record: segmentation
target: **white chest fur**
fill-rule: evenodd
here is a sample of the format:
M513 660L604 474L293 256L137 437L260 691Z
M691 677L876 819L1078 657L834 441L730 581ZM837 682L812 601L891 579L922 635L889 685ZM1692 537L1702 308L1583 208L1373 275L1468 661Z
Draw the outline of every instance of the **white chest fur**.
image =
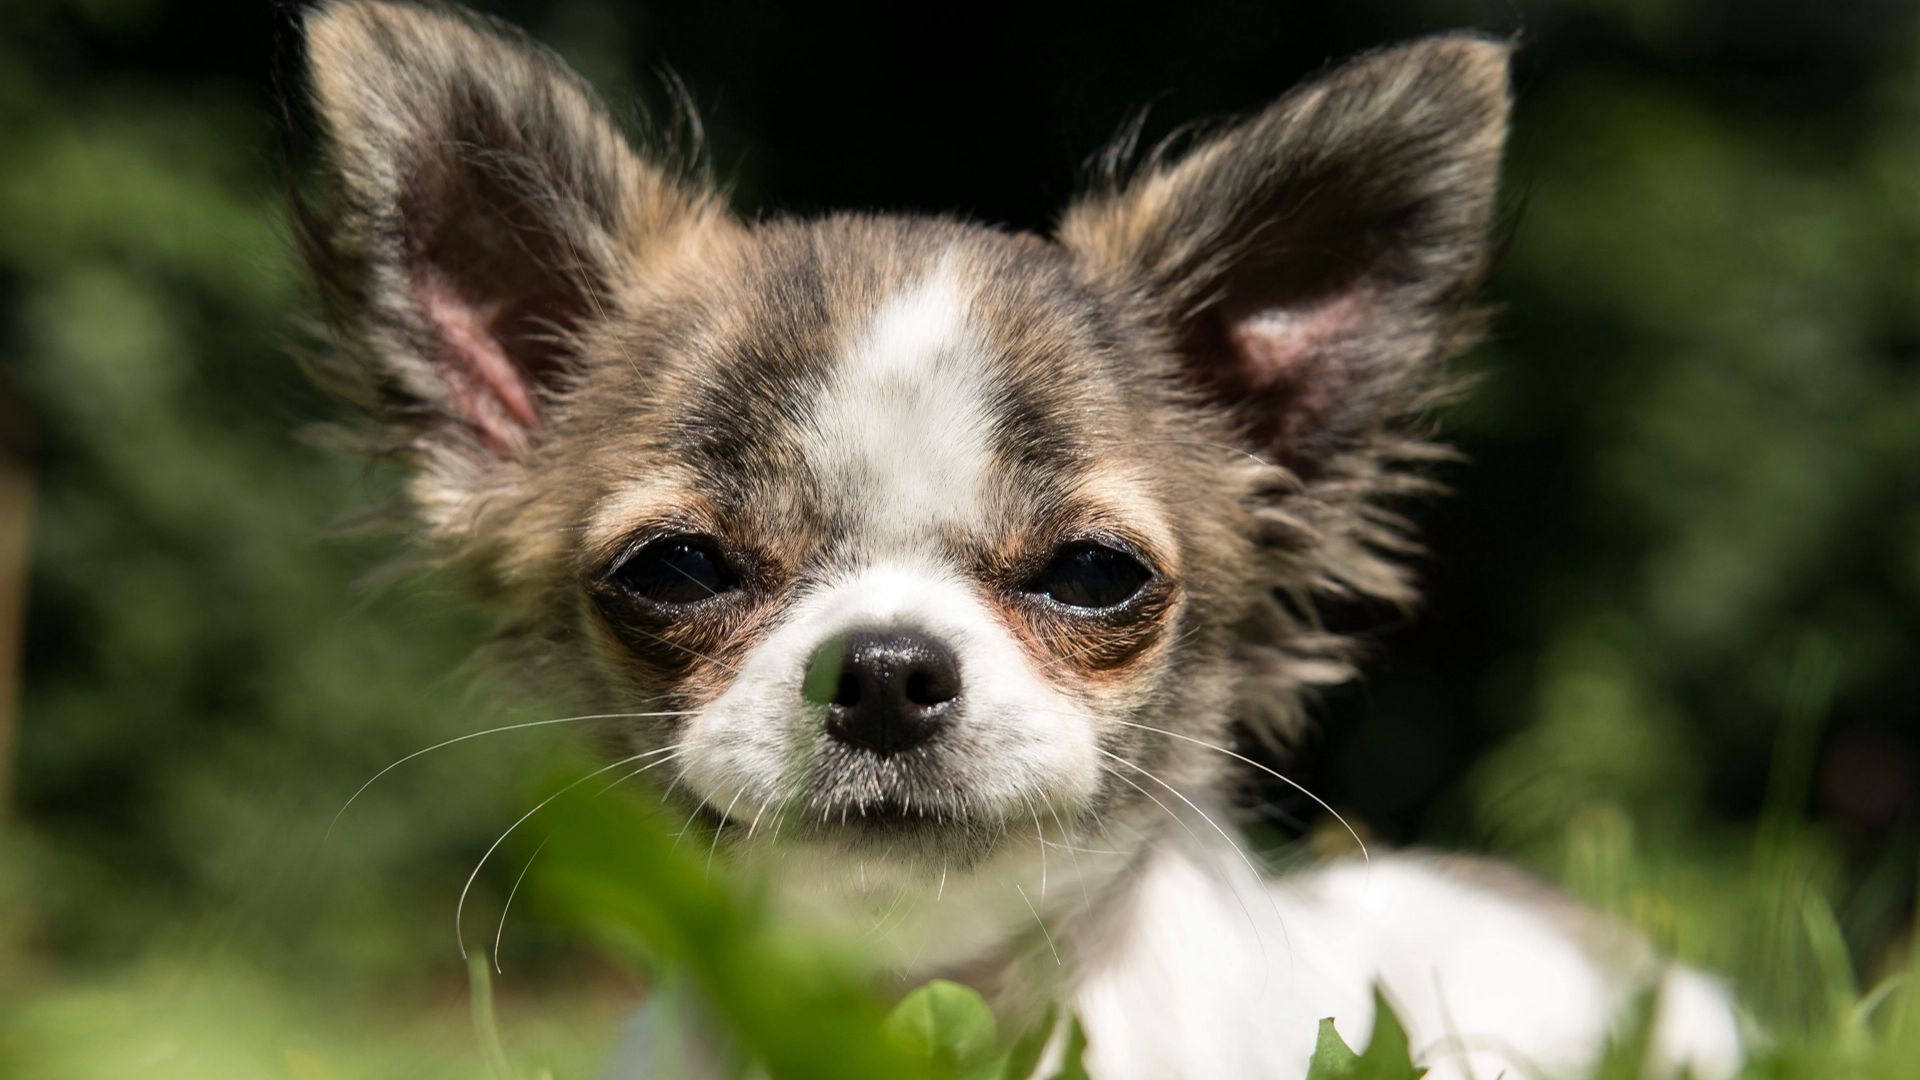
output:
M1639 995L1659 984L1654 1050L1667 1068L1691 1067L1700 1078L1729 1075L1740 1060L1740 1038L1730 999L1717 984L1693 971L1662 965L1627 934L1600 934L1556 917L1555 905L1458 876L1458 864L1415 855L1375 856L1260 882L1230 853L1187 846L1159 851L1139 879L1130 911L1088 955L1099 957L1075 987L1074 1002L1090 1037L1089 1065L1101 1080L1200 1078L1298 1078L1304 1076L1320 1018L1331 1017L1351 1045L1365 1045L1374 1023L1373 989L1377 983L1406 1026L1415 1055L1435 1079L1578 1075L1595 1060L1615 1025Z

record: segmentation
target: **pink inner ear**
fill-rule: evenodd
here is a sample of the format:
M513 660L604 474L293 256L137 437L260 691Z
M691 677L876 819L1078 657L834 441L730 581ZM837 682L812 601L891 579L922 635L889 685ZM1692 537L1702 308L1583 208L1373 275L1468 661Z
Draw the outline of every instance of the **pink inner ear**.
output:
M1268 443L1267 450L1279 460L1293 465L1301 445L1313 439L1338 404L1350 381L1342 367L1342 345L1362 335L1369 312L1369 290L1352 287L1306 301L1223 313L1223 334L1231 370L1222 381L1223 392L1258 418L1256 434Z
M486 443L497 452L509 455L525 448L528 434L540 421L524 372L508 356L494 325L498 312L466 300L443 274L431 267L422 267L414 276L413 293L440 346L441 362L439 368L450 389L452 402L458 414L475 428Z
M1357 336L1364 327L1366 304L1363 290L1346 290L1305 304L1257 309L1229 319L1226 326L1227 341L1239 365L1239 375L1253 389L1267 389L1313 377L1317 359L1336 349L1338 345Z

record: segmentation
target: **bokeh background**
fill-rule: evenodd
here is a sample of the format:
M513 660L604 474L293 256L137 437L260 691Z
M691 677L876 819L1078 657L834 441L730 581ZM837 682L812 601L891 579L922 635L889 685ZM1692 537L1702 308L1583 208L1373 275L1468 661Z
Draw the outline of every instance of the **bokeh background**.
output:
M1632 0L1126 4L809 11L803 5L485 2L558 48L639 124L668 117L667 70L699 103L715 168L748 214L855 208L941 212L1043 231L1124 119L1148 105L1147 135L1257 107L1330 58L1433 30L1470 26L1520 40L1507 259L1490 292L1503 309L1494 339L1462 361L1480 386L1448 422L1469 463L1444 470L1454 495L1425 507L1427 602L1419 612L1336 611L1374 646L1367 679L1330 695L1289 769L1380 838L1482 849L1527 862L1693 959L1734 975L1760 1015L1788 1029L1891 969L1912 932L1920 777L1920 12L1909 0ZM387 762L438 737L556 714L469 658L491 627L450 579L380 573L401 545L342 525L393 490L392 472L313 449L295 433L336 414L290 359L308 300L289 260L274 78L292 17L286 5L162 0L9 0L0 7L0 1072L23 1076L473 1075L482 1065L451 927L454 898L479 852L543 792L564 728L477 740L396 769L321 840L343 799ZM514 1053L564 1076L586 1076L636 991L636 979L535 914L510 925L499 1018ZM1310 804L1256 787L1252 811L1275 839L1320 834ZM512 883L511 862L478 885L492 911Z

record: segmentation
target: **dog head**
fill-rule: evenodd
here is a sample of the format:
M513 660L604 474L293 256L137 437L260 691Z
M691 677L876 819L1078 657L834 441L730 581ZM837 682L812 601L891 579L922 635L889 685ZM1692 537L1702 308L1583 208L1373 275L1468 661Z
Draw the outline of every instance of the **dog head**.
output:
M872 874L910 879L1034 855L1033 833L1077 833L1206 785L1231 760L1214 750L1236 722L1270 735L1292 724L1305 688L1346 674L1342 643L1314 629L1311 602L1330 593L1407 600L1401 528L1380 502L1419 482L1401 466L1430 452L1416 425L1440 384L1439 364L1474 333L1468 299L1483 275L1507 110L1506 47L1471 37L1443 36L1368 55L1300 87L1257 115L1148 160L1068 207L1051 237L929 219L871 216L743 221L699 178L635 150L580 79L512 29L439 9L349 0L322 5L306 19L309 79L323 155L301 216L338 348L329 373L411 464L410 499L430 550L475 569L606 712L643 714L621 730L626 754L654 753L721 828L832 854L858 853Z

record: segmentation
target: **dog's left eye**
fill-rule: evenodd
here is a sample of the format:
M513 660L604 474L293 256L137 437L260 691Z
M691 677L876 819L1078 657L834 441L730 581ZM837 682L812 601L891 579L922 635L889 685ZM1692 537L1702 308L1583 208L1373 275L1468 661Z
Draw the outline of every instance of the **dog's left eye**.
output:
M738 578L714 542L708 538L682 535L667 537L651 542L629 557L611 572L609 579L632 593L659 604L688 605L730 591L738 586Z
M1152 573L1135 558L1119 550L1092 543L1074 543L1061 549L1031 586L1032 591L1042 593L1061 603L1075 608L1100 609L1116 607L1133 597L1151 579Z

